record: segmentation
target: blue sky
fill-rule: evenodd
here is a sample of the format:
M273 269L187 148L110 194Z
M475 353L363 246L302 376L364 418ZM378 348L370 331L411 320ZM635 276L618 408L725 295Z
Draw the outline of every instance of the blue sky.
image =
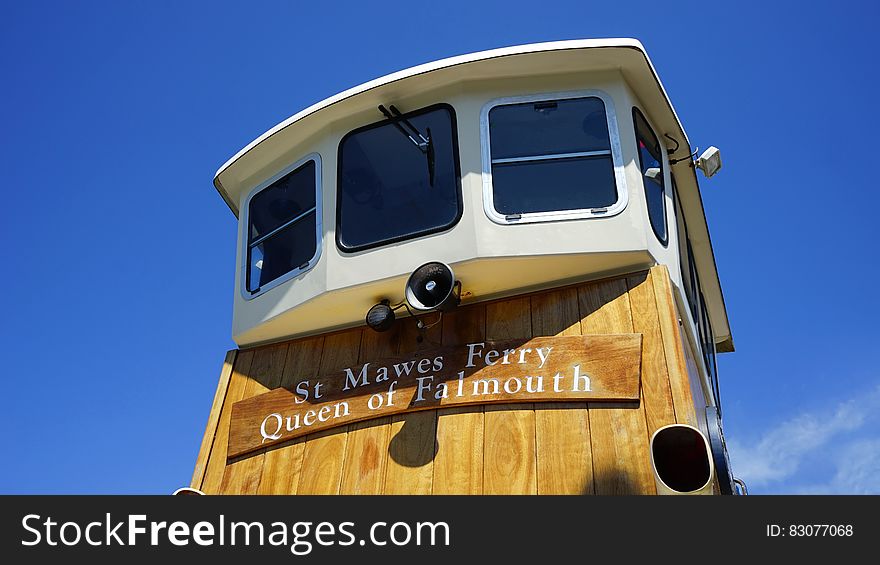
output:
M235 347L230 337L236 221L211 185L212 175L225 160L265 130L307 106L347 88L406 67L467 52L530 42L595 37L636 37L646 46L694 146L721 148L725 166L715 178L702 181L702 193L738 352L718 358L726 431L733 467L755 493L880 493L880 371L876 359L880 305L877 290L878 191L871 135L880 129L873 102L879 100L874 37L880 10L874 2L838 1L819 8L804 2L553 2L311 2L3 2L0 24L0 164L4 195L0 275L0 335L5 391L0 420L5 441L0 458L0 493L168 493L189 482L225 350Z

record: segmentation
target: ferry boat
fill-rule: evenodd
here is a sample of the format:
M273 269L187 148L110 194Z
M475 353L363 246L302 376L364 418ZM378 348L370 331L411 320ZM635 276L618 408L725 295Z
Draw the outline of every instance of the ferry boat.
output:
M454 57L403 70L350 89L304 109L256 138L219 168L213 184L239 222L231 335L238 347L226 354L189 492L217 494L743 494L730 469L722 430L716 354L735 350L697 180L721 168L720 154L714 146L701 153L692 145L643 46L634 39L590 39L515 46Z

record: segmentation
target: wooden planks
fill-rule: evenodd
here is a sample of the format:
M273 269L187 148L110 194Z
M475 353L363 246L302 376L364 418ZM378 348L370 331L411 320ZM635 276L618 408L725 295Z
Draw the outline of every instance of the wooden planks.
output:
M694 398L694 406L700 407L700 412L695 415L696 423L692 425L703 431L708 439L708 429L706 420L705 409L707 405L701 379L693 351L684 333L680 331L682 351L685 357L687 374L689 384L688 391Z
M384 494L431 494L433 479L433 461L437 450L436 431L437 410L393 416L390 428L391 439L388 446Z
M387 447L390 441L390 431L391 417L383 417L349 425L341 486L341 494L382 494L385 482L385 472L387 460ZM359 362L364 362L373 358L397 354L402 324L396 324L390 331L382 333L371 331L363 331L359 357Z
M677 422L698 426L697 407L701 410L705 404L700 387L698 396L692 389L693 383L689 384L687 363L682 334L667 267L662 264L651 269L651 275L667 366L667 371Z
M641 402L613 405L590 403L590 431L594 476L594 490L596 494L635 494L656 492L649 460L647 430L644 408ZM581 317L581 328L583 333L633 332L632 313L627 286L625 279L615 279L586 285L579 288L579 304Z
M537 464L535 430L535 415L533 403L485 405L483 494L537 494ZM523 297L488 304L486 314L486 339L499 339L528 338L532 337L530 299Z
M217 428L217 431L208 462L201 490L207 494L219 494L227 462L227 450L229 426L231 415L232 404L243 398L248 380L247 374L250 370L254 354L253 350L242 351L237 354Z
M344 430L329 430L325 432L306 437L300 479L297 489L297 494L338 494L340 490L347 436ZM357 361L360 348L362 330L327 335L325 339L320 364L320 371L328 371L352 365Z
M628 292L633 321L633 330L643 335L642 350L642 397L646 418L648 438L659 428L675 422L675 416L667 372L666 354L663 344L655 300L653 281L654 276L650 272L627 278Z
M549 405L535 405L537 476L537 494L593 494L593 474L588 405L585 401ZM580 318L578 304L578 293L576 287L536 295L531 298L531 312L532 332L534 336L581 335Z
M387 447L387 457L384 490L384 494L431 494L433 486L434 460L438 448L436 436L437 418L437 409L424 412L397 415L393 417L390 429L390 441ZM437 323L423 332L419 331L414 321L409 321L402 326L399 342L398 353L402 354L441 344L443 322ZM436 316L427 316L423 319L426 324L431 324L436 320Z
M316 376L296 383L293 389L280 387L233 404L229 436L228 456L236 457L323 430L401 413L465 405L528 402L639 401L642 334L612 334L605 335L536 337L526 340L483 341L465 346L430 348L391 358L362 360L355 367Z
M268 391L279 386L288 350L288 343L255 349L253 360L249 370L243 398L248 398ZM229 462L225 468L220 488L220 494L256 494L259 486L263 465L264 453L258 453L252 456Z
M658 266L646 272L460 308L448 314L419 343L413 319L401 320L391 333L379 334L358 328L239 352L225 364L194 474L193 485L209 494L217 492L279 494L382 493L454 494L463 493L617 494L654 493L647 449L651 431L670 422L700 423L702 389L682 347L678 318L666 267ZM610 403L568 402L441 408L366 421L299 438L274 449L266 449L236 460L226 459L231 404L277 386L290 386L299 380L357 364L359 360L412 352L418 349L501 339L526 339L535 336L634 333L642 334L640 402ZM427 314L426 323L437 319Z
M433 494L483 494L484 422L485 416L483 406L462 408L442 409L437 411L436 434L437 450L434 460L434 470L432 488ZM444 316L442 331L442 344L447 345L458 345L480 341L486 337L486 305L478 304L467 308L460 309Z
M257 494L296 494L301 474L305 443L301 439L266 452ZM319 336L290 343L279 387L291 387L304 378L316 375L319 369L324 342L324 338Z

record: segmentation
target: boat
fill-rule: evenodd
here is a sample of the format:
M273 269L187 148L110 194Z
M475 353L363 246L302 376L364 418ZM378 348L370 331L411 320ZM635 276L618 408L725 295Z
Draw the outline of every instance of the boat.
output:
M700 150L691 143L643 46L635 39L585 39L514 46L453 57L403 70L346 90L302 110L259 136L218 168L213 184L238 221L232 335L237 347L226 354L191 483L183 492L213 494L743 494L746 488L731 472L723 433L716 354L735 351L698 182L722 168L719 149Z

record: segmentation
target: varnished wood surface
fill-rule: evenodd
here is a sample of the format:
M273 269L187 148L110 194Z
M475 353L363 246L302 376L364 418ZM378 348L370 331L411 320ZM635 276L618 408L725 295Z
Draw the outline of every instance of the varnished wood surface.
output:
M263 348L255 351L242 398L251 397L265 392L280 385L289 346L288 344L279 344ZM251 457L234 460L230 459L225 469L220 488L222 494L257 494L263 468L265 453L259 453Z
M497 405L485 406L483 494L537 494L535 419L533 403L521 404ZM526 339L532 336L530 298L522 297L488 304L486 312L486 339Z
M483 494L483 463L485 420L485 412L482 406L464 408L441 409L437 411L436 444L432 490L433 494ZM478 304L467 308L461 308L445 316L442 323L442 344L447 345L460 345L485 339L486 323L486 308L484 304Z
M537 494L593 494L593 473L588 404L584 402L572 402L564 404L535 406L537 477ZM554 335L563 336L582 335L578 303L578 293L576 288L568 288L556 291L531 296L532 335Z
M702 413L705 405L701 389L698 394L692 392L693 381L689 380L685 351L683 347L683 336L675 304L671 283L666 266L654 267L652 279L667 365L667 371L677 422L699 427L696 413Z
M344 460L348 434L346 427L343 431L329 430L330 433L319 433L305 438L303 461L297 494L336 494L340 492ZM355 330L326 336L324 343L320 366L320 371L328 371L341 368L356 362L359 354L362 330Z
M369 359L363 354L355 367L315 377L311 374L296 380L296 387L279 387L237 402L233 405L229 436L228 457L237 457L258 449L275 446L291 439L342 425L415 411L465 405L524 402L609 401L639 401L642 334L613 334L609 335L577 335L480 342L466 346L426 348L404 357ZM314 396L316 390L320 390L320 398ZM368 427L377 427L380 423L374 422ZM363 425L352 429L367 429Z
M266 452L257 494L297 494L305 446L302 441L293 441ZM301 378L317 374L323 349L324 337L317 337L290 343L288 349L280 386L285 387L291 386Z
M703 391L694 389L693 368L683 348L667 269L661 266L642 273L458 308L429 330L425 340L419 344L412 319L403 318L390 333L380 334L359 328L237 352L221 407L212 409L209 424L216 420L216 428L205 432L211 454L198 456L205 470L201 486L205 492L303 494L366 493L468 494L493 493L540 494L649 494L655 492L648 454L649 435L665 422L699 423ZM299 379L353 366L364 359L405 354L419 347L450 346L495 339L524 339L541 336L612 334L642 334L641 391L638 401L619 403L582 402L497 404L433 409L360 422L301 437L276 448L262 449L236 459L228 459L227 447L232 404Z
M203 492L212 494L220 492L221 484L227 464L227 456L228 436L232 404L244 397L245 389L249 379L247 375L250 370L254 355L254 350L245 350L239 352L236 356L225 399L221 412L201 488Z

